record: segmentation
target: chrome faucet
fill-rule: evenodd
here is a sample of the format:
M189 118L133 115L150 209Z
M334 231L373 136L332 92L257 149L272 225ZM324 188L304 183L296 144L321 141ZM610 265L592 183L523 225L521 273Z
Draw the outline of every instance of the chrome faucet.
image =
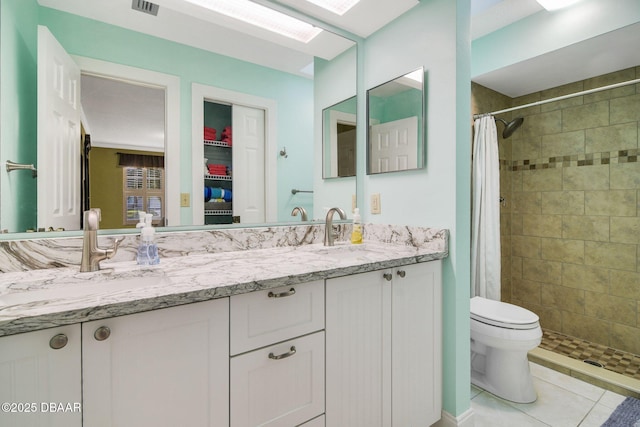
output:
M291 216L297 216L298 213L302 214L301 215L301 221L306 221L308 220L308 216L306 210L302 207L294 207L291 213Z
M84 212L83 232L83 248L80 272L91 272L100 270L100 261L106 259L111 259L116 253L119 245L122 239L115 239L113 248L103 249L98 247L97 233L101 216L101 212L99 208L94 208Z
M342 220L346 220L346 214L341 208L335 207L328 210L326 217L325 228L324 242L324 246L334 246L334 239L336 235L333 230L333 216L336 211Z

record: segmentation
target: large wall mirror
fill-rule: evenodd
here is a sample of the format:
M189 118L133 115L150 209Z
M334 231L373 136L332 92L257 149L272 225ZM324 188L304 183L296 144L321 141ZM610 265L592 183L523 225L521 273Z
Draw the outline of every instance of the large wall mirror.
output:
M423 168L424 162L424 98L424 69L420 68L367 91L368 136L367 153L367 174L374 174Z
M86 109L84 119L93 144L93 160L99 163L98 152L110 150L105 156L115 165L122 153L145 157L163 157L165 171L164 210L159 210L153 201L158 224L189 226L193 224L193 198L203 196L191 187L195 170L202 175L202 159L197 166L191 156L191 106L188 98L194 82L275 101L277 105L276 140L271 142L272 151L264 155L275 164L277 210L269 224L301 221L290 213L295 205L314 213L317 194L322 193L314 176L314 167L323 160L315 154L316 134L321 132L322 121L317 112L317 94L345 98L344 93L355 93L356 63L356 42L323 30L309 43L297 42L239 26L227 19L210 22L211 16L175 6L177 1L158 1L161 12L154 16L133 9L130 1L120 1L115 4L98 0L3 0L0 6L11 22L1 28L0 46L3 64L13 64L12 68L3 67L0 77L2 102L0 136L0 229L11 234L49 226L38 223L37 180L52 180L38 165L36 121L37 25L47 26L62 47L75 59L86 58L166 75L176 79L177 98L169 97L166 86L142 78L108 74L89 72L79 63L83 77L79 87ZM112 206L111 200L127 201L121 192L112 195L113 177L98 176L91 179L89 200L107 207L101 229L120 229L126 227L129 208L125 205ZM164 140L164 147L145 148L145 141L127 147L114 139L134 135L153 135L153 141ZM124 112L122 107L114 107L119 114L109 114L107 98L117 93L120 102L135 94L135 111ZM37 179L24 171L4 172L6 160L33 164L40 170ZM89 79L104 85L119 83L136 85L132 90L89 88ZM154 124L164 128L164 136L156 129L137 129L152 110ZM95 110L101 110L102 117L119 116L120 123L100 121ZM331 82L316 77L329 68L336 77ZM163 96L166 105L159 105L143 96ZM38 234L33 237L56 237L52 233ZM103 137L98 136L104 130L117 131ZM164 116L164 125L157 120L159 110ZM67 231L81 229L81 223L73 227L65 227ZM100 171L101 165L91 165L91 170ZM311 191L294 194L291 189ZM81 162L82 151L78 149L77 160ZM286 147L287 157L278 155ZM173 119L178 127L169 128ZM355 181L349 193L355 193ZM144 182L156 179L150 175ZM345 83L352 87L345 92ZM146 209L150 203L141 202Z

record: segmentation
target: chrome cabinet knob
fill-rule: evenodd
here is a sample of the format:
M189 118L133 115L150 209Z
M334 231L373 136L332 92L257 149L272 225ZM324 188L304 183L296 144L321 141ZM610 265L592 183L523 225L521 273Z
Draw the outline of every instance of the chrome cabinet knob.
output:
M397 270L397 275L402 278L404 278L406 276L406 272L403 270Z
M391 281L393 277L391 273L384 273L383 276L383 278L387 280L387 281Z
M95 332L94 333L94 338L98 341L103 341L109 338L111 332L109 328L106 326L102 326L98 328L97 328Z
M55 350L61 349L66 346L68 342L68 338L65 334L61 333L52 337L49 342L50 347Z

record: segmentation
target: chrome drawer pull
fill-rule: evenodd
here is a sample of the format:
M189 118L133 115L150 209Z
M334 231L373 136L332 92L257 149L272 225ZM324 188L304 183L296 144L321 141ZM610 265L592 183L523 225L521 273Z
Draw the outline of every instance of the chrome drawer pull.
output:
M268 295L269 298L278 298L291 296L295 294L296 292L294 288L292 288L288 291L286 291L279 293L277 293L269 292Z
M291 346L290 351L286 353L284 353L280 355L274 355L273 353L269 353L268 357L271 359L276 360L287 358L296 354L296 350L295 346Z
M68 337L64 334L61 333L56 335L51 338L49 344L51 348L56 350L61 349L67 345L68 341Z

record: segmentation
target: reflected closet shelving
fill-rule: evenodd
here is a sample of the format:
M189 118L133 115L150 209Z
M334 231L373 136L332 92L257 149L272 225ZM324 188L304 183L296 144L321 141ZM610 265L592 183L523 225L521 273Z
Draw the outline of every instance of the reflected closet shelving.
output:
M205 192L204 216L205 224L223 224L232 223L233 217L232 200L227 197L228 201L214 197L220 189L230 194L232 187L232 146L230 141L222 141L224 129L231 126L232 116L232 105L204 101L204 123L205 129L216 129L216 139L207 138L210 134L205 133L203 141L204 147L204 158L207 159L203 176ZM207 188L213 191L214 196L207 197ZM212 172L206 166L215 166L217 170ZM226 172L219 172L224 164Z

